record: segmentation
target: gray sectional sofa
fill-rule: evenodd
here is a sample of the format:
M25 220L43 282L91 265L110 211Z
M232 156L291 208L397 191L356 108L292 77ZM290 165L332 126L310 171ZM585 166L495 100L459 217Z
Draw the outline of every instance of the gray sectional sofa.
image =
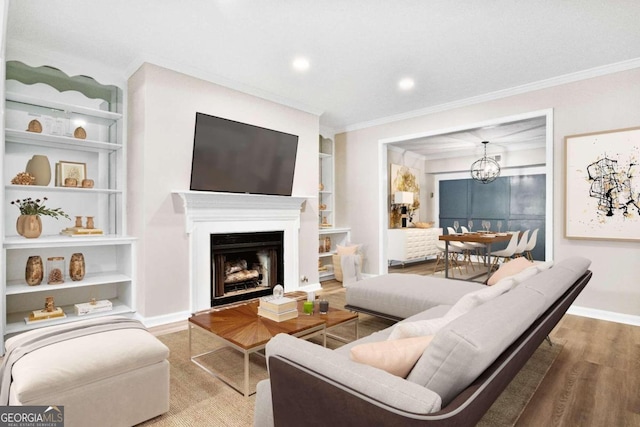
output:
M351 426L475 425L561 318L591 277L588 258L575 257L558 262L552 266L548 263L537 265L505 279L491 287L478 284L422 276L388 275L365 280L347 288L347 301L351 308L392 318L405 318L395 325L337 349L330 350L304 340L281 334L270 341L266 348L270 378L258 384L254 425L259 426ZM350 353L354 346L386 340L405 330L430 330L433 338L405 378L391 374L384 370L351 360Z

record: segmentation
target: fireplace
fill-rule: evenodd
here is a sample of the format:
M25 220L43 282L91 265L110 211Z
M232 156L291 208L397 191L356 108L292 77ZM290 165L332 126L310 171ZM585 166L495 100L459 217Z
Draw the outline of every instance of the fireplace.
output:
M284 270L283 259L283 230L272 232L261 232L239 233L211 234L211 306L214 306L271 294L274 286L283 283Z

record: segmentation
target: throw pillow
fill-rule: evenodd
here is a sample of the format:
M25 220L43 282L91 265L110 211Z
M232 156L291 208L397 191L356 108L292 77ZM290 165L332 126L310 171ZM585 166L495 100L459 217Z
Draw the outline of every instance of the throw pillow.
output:
M450 321L470 311L476 307L499 296L512 289L516 283L512 281L502 280L493 286L488 286L482 289L463 295L451 308L444 316L446 318Z
M535 264L537 269L541 272L550 268L553 266L553 261L546 261L548 262L537 263Z
M534 265L534 263L523 257L519 257L501 265L497 271L491 276L487 282L487 285L491 286L496 284L500 280L506 277L514 275L524 270L525 269Z
M539 273L539 271L536 267L532 267L524 270L513 276L512 277L513 279L518 285L528 279L534 276Z
M395 325L391 333L387 339L389 341L423 336L434 335L452 319L444 317L430 319L410 322L402 322Z
M350 357L353 361L369 365L386 371L394 375L404 378L407 376L417 361L421 356L433 338L433 336L422 336L412 338L390 341L384 341L362 344L354 346L350 351Z
M356 254L359 250L360 245L347 245L349 246L336 245L337 256L338 255L352 255Z

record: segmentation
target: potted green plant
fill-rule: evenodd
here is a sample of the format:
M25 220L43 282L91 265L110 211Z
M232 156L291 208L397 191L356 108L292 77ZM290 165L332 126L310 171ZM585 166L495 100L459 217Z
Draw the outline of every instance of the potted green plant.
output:
M48 200L45 196L43 199L33 199L31 198L12 200L11 205L16 205L19 209L21 214L18 218L16 226L18 234L27 238L35 238L39 237L42 231L42 225L40 217L44 215L59 219L59 217L63 217L70 219L66 213L59 208L47 208L44 203Z

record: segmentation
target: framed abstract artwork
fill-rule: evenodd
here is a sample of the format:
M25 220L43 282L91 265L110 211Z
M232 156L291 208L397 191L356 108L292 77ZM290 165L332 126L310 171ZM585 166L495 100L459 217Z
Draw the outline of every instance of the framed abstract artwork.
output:
M640 127L585 134L565 136L566 180L565 223L565 237L571 239L590 239L640 241Z

